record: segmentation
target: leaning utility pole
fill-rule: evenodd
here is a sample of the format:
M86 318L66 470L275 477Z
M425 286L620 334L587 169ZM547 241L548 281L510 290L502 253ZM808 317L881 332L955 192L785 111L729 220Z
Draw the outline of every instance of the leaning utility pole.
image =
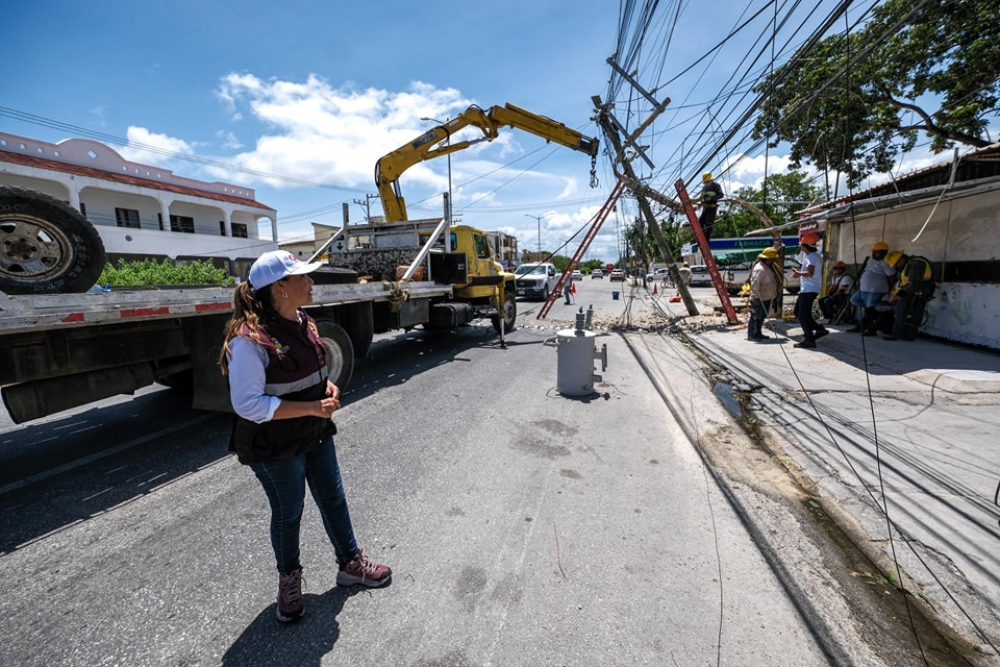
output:
M596 120L603 130L605 135L611 143L615 154L619 156L624 175L615 173L632 191L664 258L668 263L668 271L690 315L698 315L699 312L687 286L681 278L672 252L645 196L645 189L633 187L639 182L629 160L625 159L621 142L616 126L617 122L612 117L599 96L592 96L597 112Z

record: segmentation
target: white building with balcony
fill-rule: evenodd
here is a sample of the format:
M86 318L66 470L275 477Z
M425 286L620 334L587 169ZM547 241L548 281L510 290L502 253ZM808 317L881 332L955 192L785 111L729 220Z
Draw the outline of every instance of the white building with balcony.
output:
M172 171L128 161L108 146L92 140L70 139L53 144L0 132L0 183L32 189L66 202L81 212L100 234L109 260L146 258L179 260L206 259L238 276L244 275L252 261L264 251L277 249L276 210L256 201L254 189L225 183L200 181L175 175ZM260 226L269 222L270 229L261 237Z

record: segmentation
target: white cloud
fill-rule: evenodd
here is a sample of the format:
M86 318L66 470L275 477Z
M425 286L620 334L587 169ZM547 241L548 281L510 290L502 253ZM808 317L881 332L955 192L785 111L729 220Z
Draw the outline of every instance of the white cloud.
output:
M107 125L106 115L107 111L106 107L102 105L99 105L89 110L90 114L96 117L99 126L103 127Z
M731 157L724 163L725 173L722 177L728 191L733 191L746 186L760 187L765 175L786 173L791 161L788 155L761 155L750 157L740 153ZM806 172L810 171L807 167Z
M180 162L176 154L194 155L196 144L192 144L180 139L152 132L146 128L131 126L127 130L126 136L130 144L119 151L123 158L130 161L170 168L174 168Z
M233 132L228 132L219 130L216 134L224 148L235 150L245 147L242 144Z
M303 82L263 79L248 73L231 73L222 78L217 94L232 117L253 118L264 128L251 149L228 158L244 168L278 174L307 181L356 188L371 187L374 164L378 159L431 127L429 123L420 121L420 117L446 118L472 103L453 88L440 90L420 82L413 83L408 90L396 93L372 88L360 90L349 84L336 88L319 76L311 75ZM441 184L431 171L415 167L406 173L408 181ZM270 185L282 188L282 182L275 180Z

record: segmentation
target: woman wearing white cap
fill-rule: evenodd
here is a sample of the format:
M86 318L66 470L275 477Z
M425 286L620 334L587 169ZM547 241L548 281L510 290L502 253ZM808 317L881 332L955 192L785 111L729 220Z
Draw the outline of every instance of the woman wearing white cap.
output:
M271 507L271 541L279 573L276 616L282 623L300 619L304 612L302 596L302 567L299 561L299 534L307 482L339 562L338 585L362 584L373 588L390 582L391 569L373 561L357 547L332 439L337 430L330 417L340 406L340 391L327 376L325 350L314 320L302 308L312 302L312 278L308 275L322 264L301 262L292 254L281 250L264 253L251 267L248 281L236 286L233 315L227 325L220 363L224 374L228 374L231 398L236 415L229 447L243 464L249 465L264 488Z

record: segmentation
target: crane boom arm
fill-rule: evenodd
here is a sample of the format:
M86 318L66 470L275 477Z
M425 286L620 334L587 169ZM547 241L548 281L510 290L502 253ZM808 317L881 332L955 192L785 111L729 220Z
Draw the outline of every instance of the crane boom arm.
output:
M420 162L440 157L462 150L482 141L492 141L498 137L500 128L507 126L523 130L552 142L586 153L595 159L600 145L596 138L590 138L558 122L508 103L503 106L494 106L485 111L474 104L447 122L432 129L379 159L375 169L375 178L384 213L388 221L407 221L405 201L399 190L398 178L405 170ZM482 130L483 136L475 139L441 144L469 125Z

